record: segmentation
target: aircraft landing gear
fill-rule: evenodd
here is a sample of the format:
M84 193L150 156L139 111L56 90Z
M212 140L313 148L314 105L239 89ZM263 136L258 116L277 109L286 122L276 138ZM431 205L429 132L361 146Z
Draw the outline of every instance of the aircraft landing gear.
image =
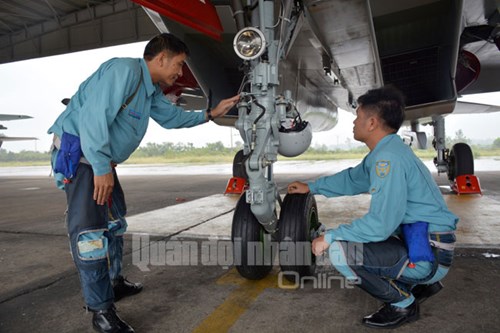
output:
M458 143L454 145L450 151L445 146L445 141L444 120L442 116L435 116L432 123L434 130L434 138L433 145L437 152L437 157L433 159L439 173L446 173L452 189L458 194L466 193L470 194L475 193L481 193L478 179L474 174L474 161L472 152L470 146L465 143Z
M456 143L452 148L449 154L448 159L448 178L452 183L457 176L466 175L470 175L474 174L474 164L473 155L471 149L469 145L465 143Z
M452 148L448 157L448 178L450 182L452 190L458 194L482 194L478 178L474 174L474 162L472 152L470 146L464 143L457 143Z
M277 91L280 85L279 63L286 54L290 40L294 39L294 32L299 23L301 9L291 1L282 2L282 8L278 17L274 15L275 1L258 0L253 2L251 13L251 26L245 26L237 33L233 42L236 54L245 62L242 68L245 74L240 93L240 101L237 105L238 115L235 126L239 131L244 143L242 152L238 153L233 164L233 178L244 179L248 184L238 203L233 217L232 236L235 265L241 276L250 279L263 279L271 270L275 255L278 251L279 241L290 248L288 261L282 263L282 267L295 275L301 276L314 272L310 240L310 232L317 224L317 208L313 196L288 196L281 207L281 220L278 216L276 202L282 203L277 185L274 180L273 165L278 159L278 154L290 157L299 155L305 151L311 142L312 131L311 126L301 119L294 95L290 89L286 89L279 95ZM311 262L297 262L296 246L304 246L301 256ZM233 189L230 183L227 188Z
M320 226L318 215L317 205L314 196L310 193L305 194L287 194L284 199L281 209L279 225L280 253L280 262L281 270L286 278L293 282L304 276L310 276L314 275L316 266L315 257L311 249L311 244L313 236Z
M258 280L264 278L271 271L274 259L272 247L271 236L257 220L251 210L250 204L246 202L246 196L242 195L237 204L233 217L231 238L233 245L233 249L235 266L241 276L251 280Z
M318 208L313 194L287 194L282 202L278 231L275 235L278 239L269 234L253 215L250 204L246 202L246 198L244 194L239 198L233 218L231 239L233 243L235 266L241 276L251 280L258 280L267 276L272 269L275 256L279 246L279 255L281 270L284 277L293 282L305 276L311 276L315 274L316 262L311 246L312 240L321 224L318 219Z

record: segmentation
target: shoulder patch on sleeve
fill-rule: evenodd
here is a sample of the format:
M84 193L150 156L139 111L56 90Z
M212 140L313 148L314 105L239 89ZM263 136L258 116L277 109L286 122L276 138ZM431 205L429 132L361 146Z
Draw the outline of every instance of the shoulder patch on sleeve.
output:
M390 172L390 161L380 160L376 162L376 173L378 177L383 178L387 176Z

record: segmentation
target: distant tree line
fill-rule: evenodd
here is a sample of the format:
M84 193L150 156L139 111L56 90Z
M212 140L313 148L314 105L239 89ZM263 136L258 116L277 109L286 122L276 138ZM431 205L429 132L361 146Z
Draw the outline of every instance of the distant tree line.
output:
M493 148L496 149L500 149L500 138L496 138L498 139L495 139L492 145Z
M148 143L144 146L139 148L133 153L132 157L142 158L146 157L163 157L166 159L192 155L203 155L234 156L236 152L242 149L242 144L238 141L235 147L231 148L225 147L221 141L212 143L208 143L203 147L196 147L191 143L175 143L167 142L159 144L157 143ZM50 152L23 151L16 153L8 151L4 149L0 149L0 163L12 162L13 163L40 162L50 162ZM322 155L334 155L340 152L349 152L355 154L363 154L368 152L366 146L360 146L349 149L344 149L334 148L324 145L319 145L314 147L310 147L303 156L313 158L317 155L319 159ZM454 143L461 142L470 143L470 140L464 136L462 131L460 130L455 133L455 138L446 137L447 147L451 148ZM472 149L500 149L500 136L489 146L485 146L477 147L472 144ZM428 149L433 150L430 143Z
M207 143L204 147L198 148L191 143L176 143L166 142L161 144L155 143L148 143L144 146L137 149L132 155L132 157L156 157L160 156L167 157L174 157L189 154L215 154L213 153L222 154L235 154L242 147L230 148L226 148L221 141L213 143Z
M140 147L133 153L132 157L167 157L165 158L180 156L188 154L197 154L201 155L212 154L230 154L233 156L242 147L228 148L224 147L223 143L219 141L214 143L207 143L204 147L200 148L194 147L193 143L179 143L175 144L170 142L166 142L161 144L155 143L147 143L146 146ZM50 153L48 152L23 151L19 152L11 152L4 149L0 149L0 162L50 162Z
M455 132L455 136L454 138L448 137L446 137L446 143L449 148L450 148L455 144L460 142L469 144L470 145L471 144L471 140L466 137L461 129L459 129L459 130Z
M20 152L16 153L8 151L4 149L0 149L0 163L3 162L47 162L47 164L50 160L50 154L47 152L25 151L24 150Z

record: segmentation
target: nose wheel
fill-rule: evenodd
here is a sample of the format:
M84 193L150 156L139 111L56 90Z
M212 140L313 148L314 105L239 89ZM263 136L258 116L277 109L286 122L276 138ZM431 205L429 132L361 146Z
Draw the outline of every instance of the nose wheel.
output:
M265 230L252 213L250 204L246 202L246 196L242 195L237 204L233 217L231 238L233 243L233 249L235 266L241 276L251 280L259 280L267 276L272 268L273 256L271 244L271 235L265 231Z
M281 270L284 277L293 282L303 277L315 275L316 261L312 250L311 243L320 225L316 201L313 195L309 194L287 194L282 203L277 235L279 240L279 255ZM272 268L277 243L272 242L273 238L265 230L252 213L250 204L246 203L246 196L242 195L237 204L233 218L231 238L233 242L234 260L236 268L241 276L251 280L259 280L268 275Z
M313 237L320 225L318 218L318 214L317 205L314 196L310 193L305 194L287 194L284 199L281 209L279 225L280 253L280 261L281 271L287 279L293 282L302 277L314 275L316 264L315 257L312 251L311 244Z

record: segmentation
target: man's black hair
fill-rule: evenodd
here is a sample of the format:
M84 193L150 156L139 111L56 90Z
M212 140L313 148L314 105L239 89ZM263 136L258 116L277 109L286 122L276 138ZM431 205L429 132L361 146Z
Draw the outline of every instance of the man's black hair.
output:
M405 114L404 110L405 108L404 96L398 89L393 86L388 85L381 88L370 90L365 94L361 96L357 99L358 104L362 106L365 109L370 109L376 112L386 125L397 132L401 126L404 120Z
M163 33L156 36L148 42L145 48L143 58L149 61L162 51L167 51L174 55L185 54L189 57L189 50L185 43L175 36L171 34L167 33Z

